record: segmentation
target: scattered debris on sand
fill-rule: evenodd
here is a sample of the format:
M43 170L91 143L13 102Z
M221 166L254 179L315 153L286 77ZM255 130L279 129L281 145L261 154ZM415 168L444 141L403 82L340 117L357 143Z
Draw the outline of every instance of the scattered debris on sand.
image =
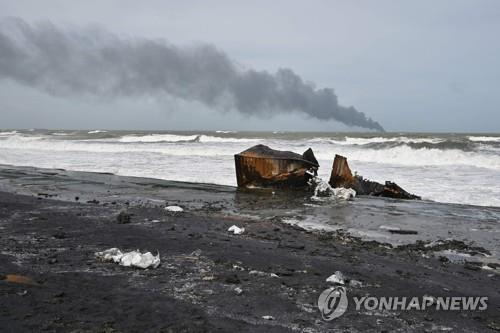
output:
M29 277L23 275L15 274L8 274L4 276L0 276L0 280L2 280L6 282L21 284L28 285L39 285L34 280Z
M389 181L385 181L385 185L372 181L364 179L362 176L357 175L353 175L347 162L347 158L336 154L335 157L330 178L329 183L333 188L350 188L355 190L358 195L369 195L387 197L401 199L421 199L419 196L409 193L400 187L395 183Z
M244 233L245 229L246 228L241 228L235 225L232 225L229 229L228 227L228 232L233 232L233 234L238 235Z
M131 215L125 210L124 210L120 212L117 217L117 222L120 224L127 224L131 222Z
M326 279L326 282L334 283L335 284L344 285L345 283L345 278L341 271L336 271L335 273L330 276Z
M171 212L182 212L185 210L182 207L173 205L171 206L169 206L165 207L165 210Z
M316 176L319 165L315 157L313 152L310 148L301 155L293 152L276 150L264 145L256 145L240 153L235 155L235 161L237 181L239 187L251 188L256 187L293 188L303 188L308 186L308 182L312 177Z
M160 257L158 253L155 257L151 252L141 253L140 250L123 253L117 248L111 248L104 251L95 253L95 256L99 259L103 261L111 261L125 267L135 267L143 269L152 268L157 268L160 264Z

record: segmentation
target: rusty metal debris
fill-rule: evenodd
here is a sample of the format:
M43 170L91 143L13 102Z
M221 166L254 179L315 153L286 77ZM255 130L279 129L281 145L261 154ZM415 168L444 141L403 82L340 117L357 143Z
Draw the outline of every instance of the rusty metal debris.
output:
M264 145L257 145L235 155L235 160L237 183L239 187L252 188L305 188L309 187L311 179L316 176L319 166L311 147L301 155L293 152L276 150ZM358 175L353 175L345 157L336 154L335 157L329 182L330 186L334 188L349 188L355 190L357 195L370 195L403 199L420 199L420 197L407 192L396 184L388 181L383 184L368 180Z
M358 195L370 195L394 198L403 199L422 199L418 196L407 192L395 183L388 181L383 184L365 179L361 176L357 175L353 175L348 165L347 160L344 156L336 155L333 163L331 176L329 182L330 185L335 188L339 187L350 188L354 189Z
M0 280L6 281L7 282L20 284L29 285L39 285L34 280L29 277L23 275L15 274L8 274L4 276L0 276Z
M257 145L235 155L235 159L237 182L239 187L251 188L256 187L291 188L307 187L309 179L317 175L317 170L319 166L313 152L310 148L305 152L302 155L288 151L281 151L272 149L264 145Z

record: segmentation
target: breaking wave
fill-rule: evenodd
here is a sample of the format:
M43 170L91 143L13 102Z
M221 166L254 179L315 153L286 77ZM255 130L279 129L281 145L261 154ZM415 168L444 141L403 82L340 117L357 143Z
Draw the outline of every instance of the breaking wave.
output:
M185 135L163 134L150 134L148 135L144 135L140 136L134 135L127 135L120 138L116 141L127 143L145 143L168 142L194 142L200 135Z
M14 135L18 133L17 131L3 131L5 132L0 132L0 136L9 136Z
M500 170L500 155L496 154L488 154L480 152L465 151L457 149L452 149L444 150L432 148L422 148L416 149L406 145L383 149L353 149L349 147L340 147L331 149L329 155L319 152L315 154L318 158L327 160L332 158L333 152L349 157L349 160L367 162L381 164L388 164L408 166L449 166L458 165L469 166L494 170Z
M324 138L314 138L307 141L312 144L320 143L338 146L349 146L354 148L373 149L383 150L398 147L409 147L413 149L421 149L425 148L429 149L448 150L459 150L466 151L489 150L497 152L500 147L500 138L492 137L473 137L473 139L463 137L437 138L419 138L397 137L387 138L381 137L365 138L347 137L338 139Z
M212 136L199 134L191 135L158 134L151 134L142 136L130 135L124 136L118 139L119 142L130 143L147 143L176 142L178 143L183 142L222 142L255 142L262 141L259 139L243 138L221 137Z
M349 137L345 137L344 139L316 138L311 139L309 142L329 142L334 144L343 145L368 145L378 143L439 143L445 141L445 139L437 138L414 138L402 137L386 138L382 137L364 138Z
M480 142L500 142L500 137L482 136L470 136L467 138L471 141Z

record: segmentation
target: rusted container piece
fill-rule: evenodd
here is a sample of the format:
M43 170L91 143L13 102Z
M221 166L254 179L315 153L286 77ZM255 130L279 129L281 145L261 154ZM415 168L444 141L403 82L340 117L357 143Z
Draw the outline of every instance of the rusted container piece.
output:
M287 188L303 188L308 186L309 179L316 175L319 165L312 151L310 148L305 152L302 155L288 151L280 151L272 149L264 145L257 145L235 155L235 161L237 181L238 186L247 188L262 187Z
M344 156L336 155L333 163L331 176L329 182L330 186L336 188L341 187L354 189L358 195L370 195L403 199L421 199L419 196L409 193L393 182L386 181L384 185L376 182L364 179L362 176L353 175L348 165L347 160Z
M335 155L334 163L333 163L331 175L329 183L332 187L337 188L339 187L350 188L357 182L351 171L348 165L346 158L340 155Z

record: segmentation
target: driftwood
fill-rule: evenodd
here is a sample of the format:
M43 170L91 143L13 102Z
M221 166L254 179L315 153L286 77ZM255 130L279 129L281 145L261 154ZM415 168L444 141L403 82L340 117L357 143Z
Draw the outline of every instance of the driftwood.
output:
M235 155L235 162L237 181L239 187L248 187L246 188L259 187L294 188L302 188L307 186L309 181L312 177L316 176L319 165L315 157L313 152L310 148L301 155L288 151L281 151L272 149L264 145L257 145Z
M370 195L394 198L403 199L422 199L418 196L407 192L395 183L388 181L383 184L365 179L361 176L353 175L348 165L347 160L344 156L336 155L333 163L331 176L329 182L330 186L336 188L341 187L354 189L358 195Z

